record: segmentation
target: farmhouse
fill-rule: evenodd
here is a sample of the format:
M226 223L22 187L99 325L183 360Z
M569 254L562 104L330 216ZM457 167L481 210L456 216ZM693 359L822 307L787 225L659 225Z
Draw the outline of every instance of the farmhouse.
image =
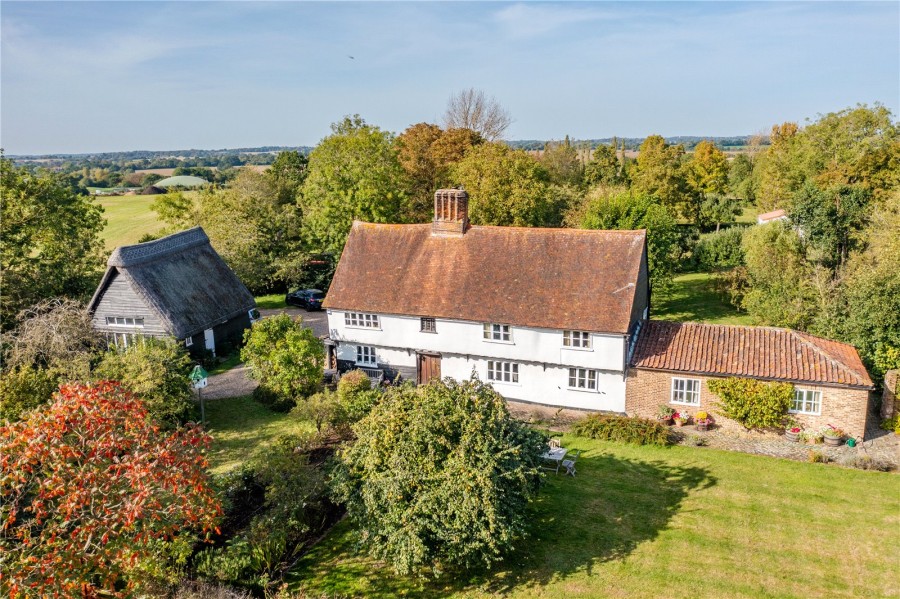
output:
M849 345L782 328L737 326L648 321L643 326L631 359L627 382L626 411L629 415L654 417L660 404L691 413L701 410L714 411L718 398L706 385L710 379L736 377L788 382L794 385L794 400L790 412L793 417L807 427L817 430L831 424L855 436L864 436L871 392L874 386L854 347ZM717 424L737 426L718 417Z
M648 317L649 291L645 232L470 226L468 218L468 194L452 188L436 192L433 223L418 225L393 225L354 223L325 301L330 332L330 360L340 371L356 368L383 371L389 379L399 376L423 383L434 377L470 378L473 373L490 382L507 399L591 410L624 411L628 353L642 320Z
M706 386L707 380L734 376L789 382L796 386L791 415L809 427L837 426L854 435L864 435L873 384L854 347L787 329L650 321L646 232L470 226L468 219L468 196L464 190L438 190L432 224L388 225L354 222L325 302L330 332L326 341L330 366L341 372L359 367L375 378L398 376L421 383L442 375L461 380L476 375L510 400L559 407L653 417L661 403L691 412L715 410L718 399ZM717 417L717 425L738 426Z
M141 337L171 337L184 342L193 355L208 349L214 353L225 344L239 343L243 332L258 315L252 295L211 246L208 237L200 226L150 242L117 248L108 260L108 268L89 305L94 327L105 335L110 345L126 347Z

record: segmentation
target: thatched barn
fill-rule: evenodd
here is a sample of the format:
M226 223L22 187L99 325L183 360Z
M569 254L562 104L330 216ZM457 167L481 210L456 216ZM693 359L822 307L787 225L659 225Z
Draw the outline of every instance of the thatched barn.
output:
M108 260L108 268L89 305L95 329L104 334L111 346L126 347L141 337L171 337L184 342L193 355L208 350L213 352L238 343L244 331L258 315L254 297L212 247L206 234L200 226L153 241L117 248Z

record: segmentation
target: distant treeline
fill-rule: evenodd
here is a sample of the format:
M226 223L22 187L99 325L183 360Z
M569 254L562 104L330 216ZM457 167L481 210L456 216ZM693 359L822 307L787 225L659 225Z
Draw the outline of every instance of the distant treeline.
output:
M749 146L752 136L746 136L712 137L684 136L665 137L666 144L675 145L682 145L686 150L690 151L699 143L704 140L710 141L723 150L731 148ZM609 137L600 139L574 140L570 143L577 147L588 147L593 150L599 145L610 145L615 138L619 144L624 143L627 150L637 151L646 138ZM515 149L532 150L543 150L549 140L515 140L506 142L510 146ZM760 145L768 145L768 139L760 139Z

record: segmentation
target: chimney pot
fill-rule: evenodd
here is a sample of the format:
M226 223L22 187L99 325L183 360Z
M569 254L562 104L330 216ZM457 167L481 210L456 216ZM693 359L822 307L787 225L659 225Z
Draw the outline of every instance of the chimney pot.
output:
M432 235L455 236L464 235L469 226L468 211L468 193L461 188L441 189L436 191L434 201L434 216L432 226Z

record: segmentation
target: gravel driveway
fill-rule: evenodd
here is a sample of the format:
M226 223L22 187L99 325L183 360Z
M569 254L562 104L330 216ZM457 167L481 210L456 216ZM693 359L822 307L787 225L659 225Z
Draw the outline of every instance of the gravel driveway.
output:
M223 373L210 376L208 380L208 385L203 391L204 399L217 399L249 395L258 386L257 382L249 378L248 368L243 363ZM302 316L304 325L312 329L318 338L328 334L327 316L325 311L307 312L301 308L288 307L279 309L260 309L260 313L264 318L283 313L289 314L291 317Z

